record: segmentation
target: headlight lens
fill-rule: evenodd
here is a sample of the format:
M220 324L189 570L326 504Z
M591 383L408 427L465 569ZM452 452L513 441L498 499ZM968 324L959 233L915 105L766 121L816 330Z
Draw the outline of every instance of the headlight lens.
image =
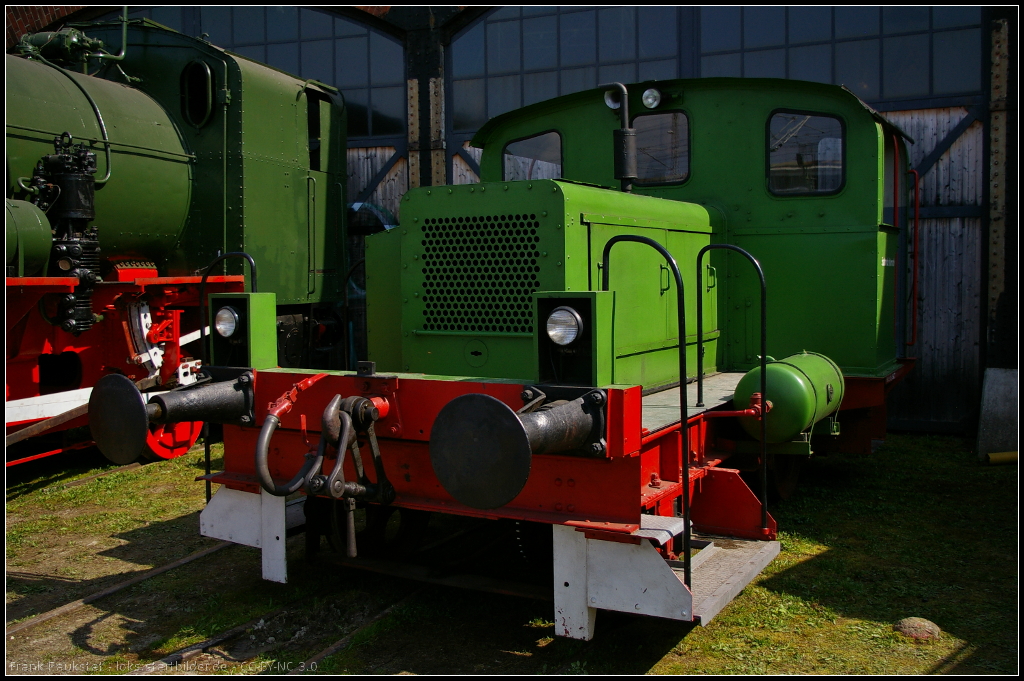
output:
M583 322L580 314L570 307L563 306L555 309L549 316L546 323L546 331L550 339L555 343L561 346L569 345L578 338L582 331Z
M215 329L221 336L226 338L232 336L238 327L239 319L238 313L232 307L223 307L215 314Z
M661 103L661 94L657 89L651 88L645 91L642 96L642 102L644 106L650 109L656 108Z

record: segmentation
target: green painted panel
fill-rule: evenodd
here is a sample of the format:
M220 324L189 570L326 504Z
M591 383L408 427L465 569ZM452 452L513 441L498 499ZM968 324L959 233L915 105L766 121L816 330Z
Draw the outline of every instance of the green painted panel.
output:
M368 300L387 300L393 293L389 278L400 267L401 358L402 370L444 374L479 375L535 381L540 379L537 344L541 336L532 294L536 291L583 295L600 287L599 260L606 240L617 233L649 234L682 254L692 254L709 240L711 228L706 210L698 206L564 182L539 180L411 190L403 200L400 257L394 262L378 254L367 258ZM613 288L618 292L615 305L602 296L596 313L609 324L605 343L597 351L609 355L606 359L595 357L593 372L603 383L618 379L618 359L612 374L613 348L637 346L621 364L628 368L641 355L652 369L626 372L630 382L677 380L675 313L675 289L663 293L661 257L657 252L627 243L613 251ZM386 341L372 341L373 350L389 357ZM650 304L659 306L660 322L651 324Z
M402 369L402 329L401 278L395 274L395 266L401 262L401 229L394 229L366 237L365 246L367 335L368 360L376 362L378 371L394 372Z

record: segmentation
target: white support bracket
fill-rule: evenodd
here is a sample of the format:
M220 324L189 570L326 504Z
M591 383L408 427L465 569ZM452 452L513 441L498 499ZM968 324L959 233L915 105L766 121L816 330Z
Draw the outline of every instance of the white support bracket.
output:
M247 492L221 487L200 514L200 531L201 535L261 549L263 579L280 583L287 583L286 541L286 506L285 497L274 496L261 489L259 495Z
M597 608L692 622L692 594L647 538L638 538L639 543L628 543L587 538L583 532L569 526L553 525L555 625L558 635L589 641L593 636Z

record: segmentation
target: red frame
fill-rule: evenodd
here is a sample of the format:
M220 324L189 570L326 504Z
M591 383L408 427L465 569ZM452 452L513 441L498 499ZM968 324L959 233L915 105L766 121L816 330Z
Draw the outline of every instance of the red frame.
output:
M280 423L269 448L269 468L273 479L283 482L293 477L302 466L306 452L316 446L319 434L306 429L320 423L323 409L336 394L386 399L389 411L375 425L386 473L396 492L395 506L493 519L504 518L565 525L622 536L637 530L641 512L673 517L682 490L681 434L678 427L664 429L645 438L641 434L641 391L639 387L607 389L607 453L600 459L557 454L534 456L526 486L512 502L498 509L480 510L460 504L443 489L432 468L429 451L430 429L438 413L450 400L467 393L483 393L499 399L513 409L521 408L523 384L351 375L326 375L299 392L290 411L280 414ZM760 528L760 503L734 470L719 467L728 454L714 451L714 422L698 416L691 418L689 486L694 505L695 529L709 528L735 536L774 540L776 524L770 517L767 531ZM224 471L208 478L233 489L259 493L253 457L259 428L224 425ZM256 423L263 423L272 404L311 374L277 370L255 372ZM355 466L348 456L345 469L346 479L355 479ZM324 465L325 474L330 471L337 454L331 453ZM367 466L367 476L375 481L373 468Z
M48 323L36 308L48 293L68 294L73 292L79 280L65 277L7 277L7 355L5 389L6 401L40 396L39 359L41 355L56 355L66 352L77 353L81 363L81 380L69 389L92 387L103 375L120 373L134 380L145 378L149 373L133 361L125 314L127 305L145 299L155 322L150 341L164 342L165 360L160 372L160 382L165 383L175 375L180 357L180 340L183 316L187 318L186 329L198 328L200 276L159 277L145 276L126 281L128 273L154 275L156 270L138 268L115 270L120 281L98 282L93 289L92 310L103 317L86 332L76 336ZM153 433L150 438L156 456L168 458L185 453L198 436L198 428L183 425L162 433ZM244 277L219 275L207 277L206 293L232 293L244 290ZM8 434L43 419L36 419L8 425ZM76 419L50 431L58 431L85 424L84 419Z

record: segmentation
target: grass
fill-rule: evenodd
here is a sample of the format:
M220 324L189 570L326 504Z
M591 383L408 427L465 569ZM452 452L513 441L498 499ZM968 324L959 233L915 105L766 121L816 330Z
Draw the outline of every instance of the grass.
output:
M604 611L598 617L595 640L588 643L553 637L551 603L428 586L382 619L360 631L346 648L319 664L319 673L806 674L1016 673L1017 669L1017 466L980 466L965 440L895 434L874 455L859 457L836 456L811 459L795 496L771 510L781 529L782 554L706 628ZM99 602L92 619L66 635L69 624L55 619L53 635L36 629L29 644L37 658L105 660L107 672L144 663L293 602L302 603L301 613L278 619L252 634L252 660L247 664L192 672L271 673L295 666L419 586L410 582L303 563L300 537L291 541L288 586L259 580L259 553L247 547L232 547ZM167 563L212 542L197 536L198 510L202 508L201 453L65 487L65 482L102 471L102 465L14 480L7 488L8 616L22 617L59 605L125 578L123 572ZM892 623L912 615L935 621L943 630L940 640L918 644L893 631ZM291 642L283 648L260 650L270 635ZM17 641L9 641L8 661L20 655Z

